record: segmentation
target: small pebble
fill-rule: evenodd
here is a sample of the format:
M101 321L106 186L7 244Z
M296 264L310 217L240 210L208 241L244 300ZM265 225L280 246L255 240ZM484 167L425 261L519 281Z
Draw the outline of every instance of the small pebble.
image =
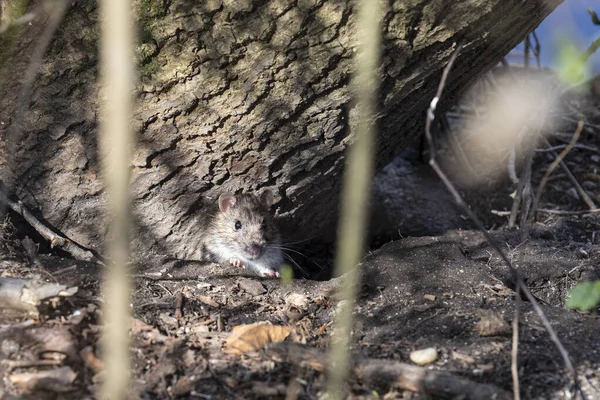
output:
M5 356L9 357L19 351L20 347L19 343L13 340L9 339L4 339L6 340L3 340L0 346L1 351Z
M295 293L291 293L285 297L285 303L289 305L294 306L302 310L304 310L308 308L309 299L305 296L301 294Z
M596 189L598 185L597 184L596 182L590 181L583 181L581 184L584 188L589 190Z
M420 365L424 365L429 364L437 360L438 354L436 349L432 347L433 348L428 348L414 351L410 353L410 360L414 362L415 364Z
M570 188L566 193L570 196L578 200L580 199L579 195L576 190L575 188Z
M261 282L254 279L242 278L239 281L239 287L248 293L254 296L262 295L268 291Z

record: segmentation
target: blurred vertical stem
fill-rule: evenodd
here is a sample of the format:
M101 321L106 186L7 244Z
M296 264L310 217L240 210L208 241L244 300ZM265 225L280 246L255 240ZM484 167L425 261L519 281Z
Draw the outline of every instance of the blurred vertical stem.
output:
M106 277L104 294L105 300L104 314L106 327L103 339L103 347L106 373L100 398L114 400L125 399L128 393L130 372L128 328L130 288L126 266L129 249L129 205L128 188L132 134L130 126L133 102L132 91L134 87L133 24L131 13L132 5L130 0L102 0L100 4L101 20L101 39L100 47L102 88L101 92L100 147L102 156L104 177L109 199L109 213L111 220L111 238L108 245L109 266Z
M341 400L351 361L349 349L353 321L352 314L358 286L359 270L357 266L364 253L364 245L367 226L368 204L374 163L373 156L377 94L379 81L377 71L379 63L381 35L380 30L380 17L379 1L361 0L357 2L357 33L356 72L353 83L358 114L355 143L350 147L344 176L335 268L335 276L345 275L344 283L339 296L346 301L341 302L337 313L332 340L328 378L328 400Z

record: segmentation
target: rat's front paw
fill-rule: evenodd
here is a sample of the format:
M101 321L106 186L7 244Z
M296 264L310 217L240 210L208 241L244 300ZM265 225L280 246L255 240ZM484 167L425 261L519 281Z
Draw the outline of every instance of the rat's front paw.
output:
M263 271L263 276L266 277L268 277L279 278L280 276L279 272L274 270L269 270L264 272Z
M234 266L240 268L245 268L245 266L241 260L236 258L232 258L228 261Z

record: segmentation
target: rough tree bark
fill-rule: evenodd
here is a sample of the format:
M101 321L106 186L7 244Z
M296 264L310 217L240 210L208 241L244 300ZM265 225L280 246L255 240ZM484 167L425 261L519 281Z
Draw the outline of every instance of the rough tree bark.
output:
M276 195L276 207L285 235L297 237L329 236L334 231L345 150L351 142L354 117L350 86L354 46L352 1L340 0L139 0L139 94L135 125L138 143L132 163L132 192L135 219L134 250L137 255L166 255L183 257L196 245L199 198L225 191L273 189ZM24 202L74 241L99 250L107 231L103 217L105 202L97 154L98 100L97 73L98 19L95 0L84 0L73 3L46 55L21 122L14 119L23 70L46 17L40 8L36 20L18 34L13 59L3 65L0 117L4 161L7 133L18 126L21 131L10 168L3 168L2 178ZM385 165L422 131L425 110L437 86L442 69L460 38L466 43L448 82L446 104L458 96L481 74L494 65L543 20L562 0L386 0L383 22L384 43L379 108L377 166Z

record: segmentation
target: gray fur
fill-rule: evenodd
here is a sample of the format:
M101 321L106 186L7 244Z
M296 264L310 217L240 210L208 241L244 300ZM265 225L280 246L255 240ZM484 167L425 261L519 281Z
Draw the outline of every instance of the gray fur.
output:
M207 227L202 231L201 244L201 254L204 260L222 263L228 263L233 259L239 259L247 270L262 276L278 276L278 272L283 262L280 234L269 210L273 197L269 190L265 190L261 195L243 194L234 196L230 194L222 194L218 202L209 203L200 211L205 214L201 218L203 225ZM239 220L240 229L236 229L236 224ZM258 254L251 254L253 250Z

